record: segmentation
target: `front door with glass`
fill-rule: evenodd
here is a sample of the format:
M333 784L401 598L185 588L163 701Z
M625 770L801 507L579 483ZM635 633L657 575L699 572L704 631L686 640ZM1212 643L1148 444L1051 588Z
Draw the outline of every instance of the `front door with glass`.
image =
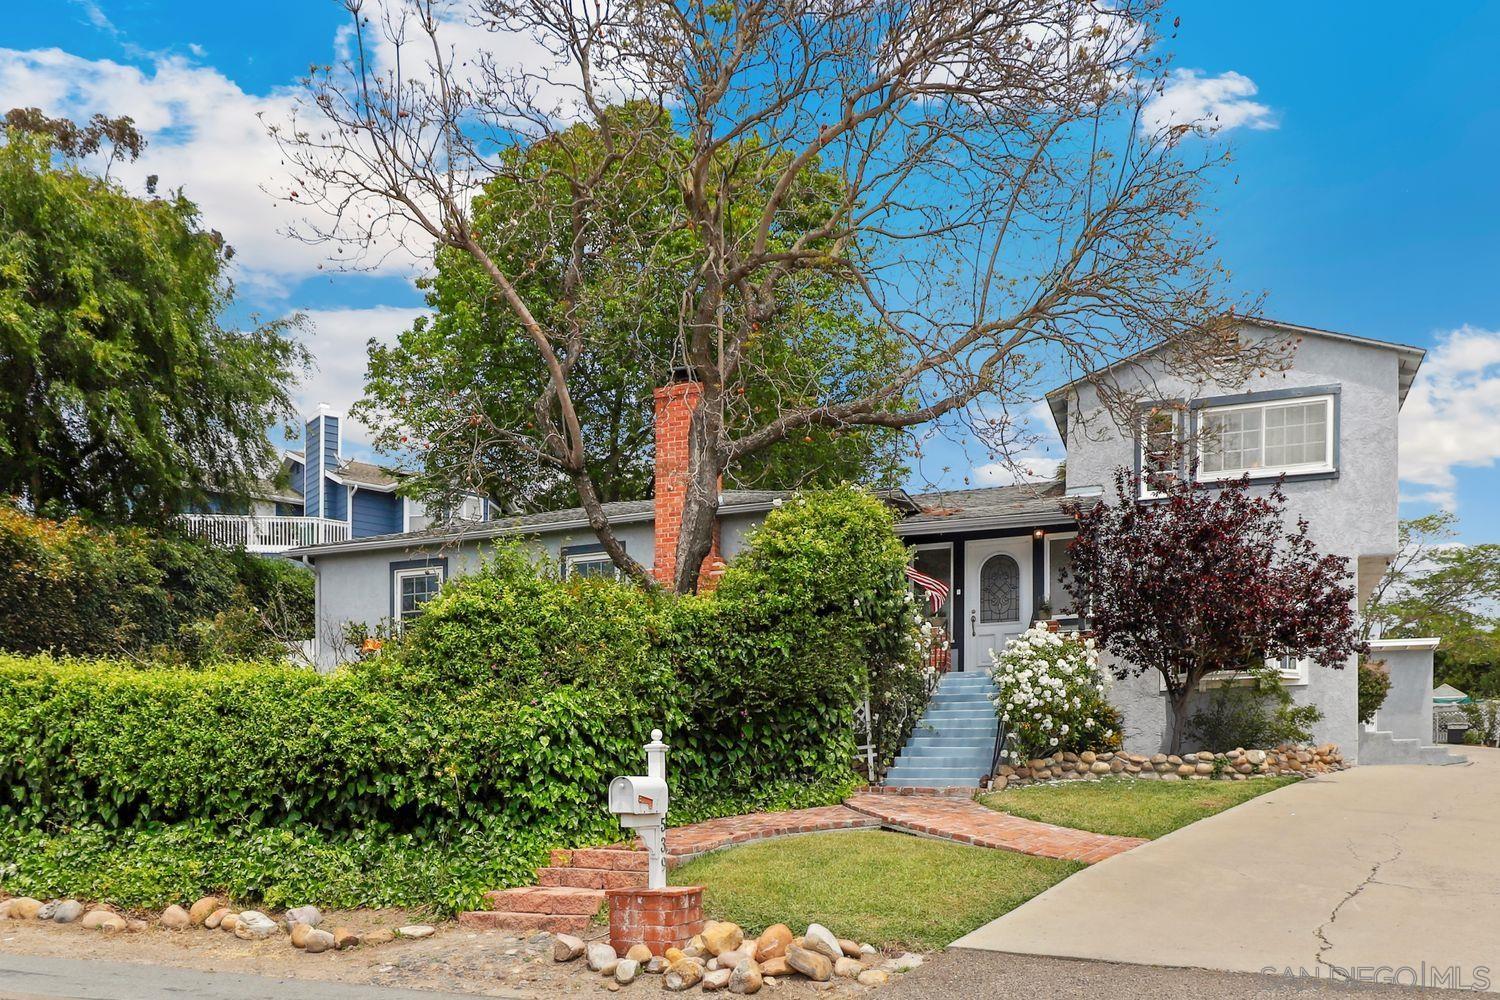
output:
M995 539L966 542L965 559L964 619L960 624L964 631L964 669L969 670L987 669L992 663L991 651L1002 649L1010 638L1024 630L1032 609L1030 554L1030 538L1023 537L1018 539Z

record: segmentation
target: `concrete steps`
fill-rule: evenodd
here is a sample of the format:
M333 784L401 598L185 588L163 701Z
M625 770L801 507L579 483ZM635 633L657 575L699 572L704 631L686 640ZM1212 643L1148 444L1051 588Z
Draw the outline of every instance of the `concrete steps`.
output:
M1467 757L1461 754L1455 754L1440 746L1426 745L1416 738L1397 738L1387 731L1362 729L1359 738L1359 765L1443 765L1467 763Z
M883 784L890 787L926 787L935 788L976 787L988 774L993 758L994 744L999 728L993 705L988 699L994 690L993 681L983 673L951 673L944 676L907 743L885 777Z

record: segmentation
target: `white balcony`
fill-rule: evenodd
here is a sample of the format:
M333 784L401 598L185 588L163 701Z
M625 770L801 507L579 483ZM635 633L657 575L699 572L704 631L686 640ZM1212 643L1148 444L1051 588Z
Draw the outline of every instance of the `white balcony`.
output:
M350 536L348 522L312 517L214 514L183 514L177 519L188 533L199 536L226 547L242 547L247 551L261 553L279 553L293 548L348 540Z

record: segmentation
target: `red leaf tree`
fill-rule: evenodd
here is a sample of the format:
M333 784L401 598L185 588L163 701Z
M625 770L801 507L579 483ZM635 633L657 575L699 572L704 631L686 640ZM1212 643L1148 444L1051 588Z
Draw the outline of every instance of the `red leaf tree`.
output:
M1210 485L1181 482L1153 485L1154 496L1142 499L1139 479L1122 469L1115 474L1118 502L1068 507L1080 530L1070 549L1073 561L1064 582L1103 650L1115 656L1114 674L1121 679L1155 670L1163 677L1172 714L1171 753L1180 752L1191 692L1211 673L1259 667L1267 660L1289 655L1339 670L1362 647L1355 624L1354 595L1346 558L1320 554L1309 537L1305 519L1288 526L1280 481L1266 493L1251 493L1249 479Z

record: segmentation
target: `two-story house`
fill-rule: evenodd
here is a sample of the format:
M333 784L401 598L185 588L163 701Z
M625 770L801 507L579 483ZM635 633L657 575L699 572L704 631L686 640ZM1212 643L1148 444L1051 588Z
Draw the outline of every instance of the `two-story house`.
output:
M1242 477L1269 482L1284 475L1290 515L1307 517L1321 550L1350 558L1362 603L1397 550L1397 417L1425 352L1416 348L1258 319L1244 324L1242 336L1298 340L1290 367L1237 387L1194 383L1176 376L1159 352L1146 351L1046 395L1066 452L1066 479L1050 483L911 495L898 491L885 495L900 515L896 531L912 547L914 568L937 583L942 599L934 617L950 632L952 670L976 672L989 667L992 653L1039 616L1073 620L1060 577L1074 531L1063 503L1100 497L1119 467L1196 477L1207 482ZM478 566L486 546L499 537L528 539L566 574L614 572L579 508L491 520L481 524L390 533L298 548L288 554L306 561L318 572L319 664L326 669L336 664L336 644L323 641L354 621L371 627L386 619L399 629L446 580ZM1283 674L1297 701L1317 704L1324 712L1316 737L1357 754L1357 670L1334 671L1287 662ZM1124 715L1127 749L1153 753L1162 748L1169 714L1159 679L1150 675L1115 683L1111 696ZM658 517L659 503L648 500L606 506L627 551L660 572L675 549L675 516ZM721 497L720 544L723 557L732 559L746 534L784 493L730 490ZM683 432L699 387L676 382L657 391L658 435ZM1139 395L1141 420L1131 426L1105 414L1096 387L1103 380ZM658 497L681 496L661 486L687 474L672 463L687 450L659 446L655 468Z

